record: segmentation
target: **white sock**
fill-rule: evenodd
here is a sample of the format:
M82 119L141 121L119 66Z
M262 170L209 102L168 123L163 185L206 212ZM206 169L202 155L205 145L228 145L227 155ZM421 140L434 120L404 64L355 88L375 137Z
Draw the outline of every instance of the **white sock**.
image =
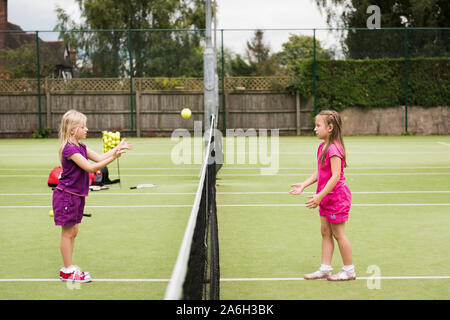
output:
M351 265L345 266L345 265L343 266L343 270L349 273L355 273L354 265L353 264Z
M76 268L72 265L72 266L66 268L66 267L61 268L61 271L67 274L69 274L75 271Z
M332 271L333 269L330 265L322 264L321 265L319 269L321 271Z

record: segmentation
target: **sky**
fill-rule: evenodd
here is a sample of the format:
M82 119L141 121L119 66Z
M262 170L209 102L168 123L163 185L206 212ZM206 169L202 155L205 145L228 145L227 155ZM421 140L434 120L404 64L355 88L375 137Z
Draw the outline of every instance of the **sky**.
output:
M302 29L327 28L325 17L321 15L313 0L217 0L219 8L217 18L217 29ZM8 0L8 21L18 25L25 31L38 30L52 30L57 22L55 10L57 5L63 8L75 21L79 21L80 12L74 0ZM224 31L224 46L236 53L244 53L246 46L246 42L253 36L253 31ZM272 52L280 51L282 43L286 41L291 33L299 34L312 35L312 31L286 30L270 31L266 30L264 37ZM324 31L318 31L316 35L326 47L334 45L337 41L336 36ZM39 36L45 40L56 40L57 33L43 33ZM220 46L220 33L218 33L217 41Z

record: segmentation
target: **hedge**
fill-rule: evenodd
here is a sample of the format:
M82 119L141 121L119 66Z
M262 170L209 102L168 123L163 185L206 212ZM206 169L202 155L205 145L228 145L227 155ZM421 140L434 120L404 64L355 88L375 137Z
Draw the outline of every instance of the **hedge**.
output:
M317 88L317 109L334 109L339 111L351 106L366 108L405 105L406 98L405 83L405 59L369 59L364 60L316 60ZM408 105L413 105L426 107L441 106L450 106L450 58L410 58L408 62ZM293 89L298 90L302 96L308 97L313 96L313 59L306 59L298 62L293 68L294 74Z

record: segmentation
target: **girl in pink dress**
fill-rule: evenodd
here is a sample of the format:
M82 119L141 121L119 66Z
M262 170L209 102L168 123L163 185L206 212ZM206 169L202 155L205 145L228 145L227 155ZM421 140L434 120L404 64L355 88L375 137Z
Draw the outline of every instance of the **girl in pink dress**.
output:
M321 223L322 245L322 264L318 270L305 276L305 280L325 279L333 281L356 280L356 274L352 259L352 250L350 242L345 233L345 223L348 219L351 202L351 192L345 183L344 170L346 166L346 155L342 135L342 122L338 112L327 110L319 113L316 117L314 130L318 138L325 141L319 145L317 153L318 165L318 170L303 182L291 186L295 188L289 192L295 195L301 194L306 187L317 182L316 194L309 196L310 200L305 203L308 208L314 208L319 207L319 211ZM333 236L337 241L344 265L339 273L332 275L331 261L334 249L334 243Z

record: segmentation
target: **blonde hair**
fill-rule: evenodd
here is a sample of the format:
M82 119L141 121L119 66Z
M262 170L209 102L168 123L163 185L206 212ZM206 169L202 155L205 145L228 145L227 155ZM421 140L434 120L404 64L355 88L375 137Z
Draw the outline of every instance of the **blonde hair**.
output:
M346 153L344 143L342 136L342 121L340 116L338 112L331 110L323 110L316 116L322 116L327 126L331 124L333 128L330 134L329 139L325 142L320 159L321 166L325 161L327 152L330 145L336 141L341 145L342 149L343 157L344 163L344 167L347 167L346 157Z
M71 139L71 131L75 128L82 125L86 124L87 119L85 115L73 109L66 112L61 119L61 123L59 133L59 156L62 161L62 152L67 143L71 142L70 137Z

